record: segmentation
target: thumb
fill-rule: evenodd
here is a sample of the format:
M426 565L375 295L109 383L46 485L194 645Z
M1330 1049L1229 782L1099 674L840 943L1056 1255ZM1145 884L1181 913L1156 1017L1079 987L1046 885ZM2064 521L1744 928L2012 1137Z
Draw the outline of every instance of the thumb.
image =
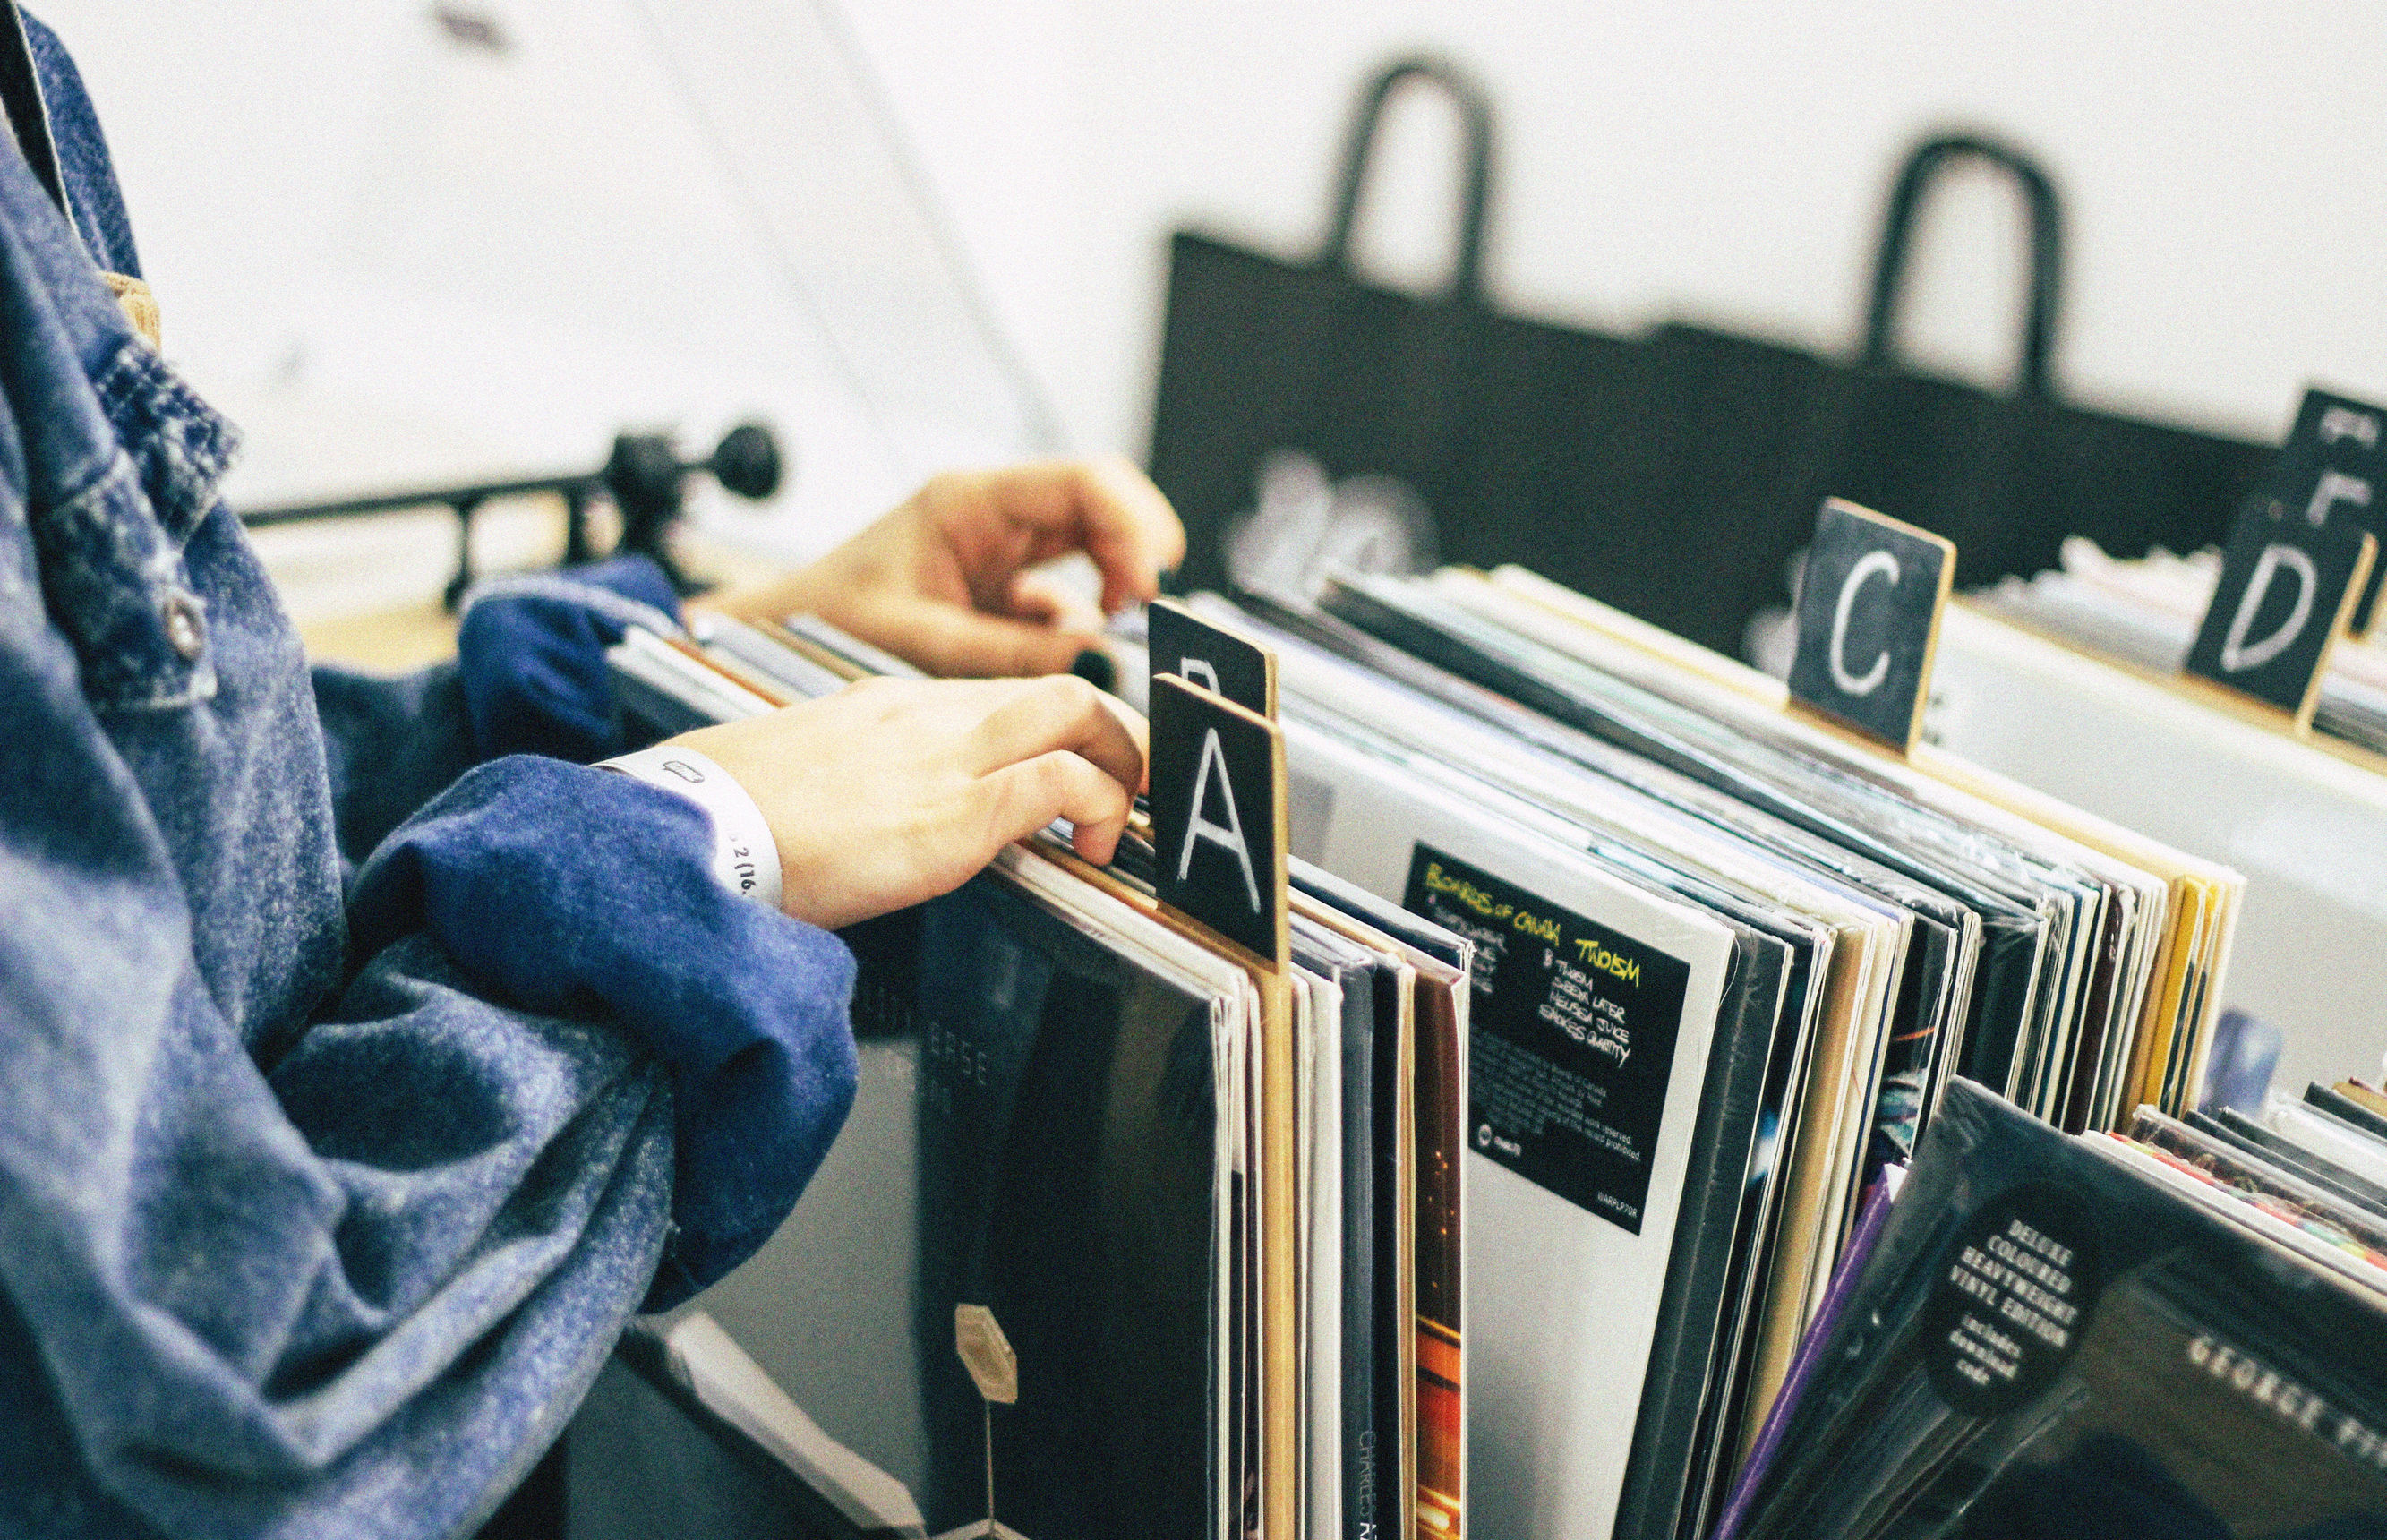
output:
M1067 672L1080 652L1096 644L1096 637L1081 630L987 614L954 604L927 601L902 605L886 614L880 644L932 674L949 677L1026 677Z

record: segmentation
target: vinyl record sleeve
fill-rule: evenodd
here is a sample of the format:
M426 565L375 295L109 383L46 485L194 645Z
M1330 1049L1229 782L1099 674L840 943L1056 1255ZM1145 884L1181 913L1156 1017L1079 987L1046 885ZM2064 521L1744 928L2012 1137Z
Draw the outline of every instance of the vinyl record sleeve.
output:
M1663 1298L1618 1520L1617 1534L1667 1533L1686 1497L1699 1495L1717 1438L1737 1436L1734 1414L1752 1371L1755 1326L1751 1312L1772 1265L1780 1197L1788 1184L1777 1179L1783 1150L1795 1142L1809 1046L1824 1008L1816 960L1829 961L1835 934L1820 925L1802 925L1690 876L1636 861L1635 852L1612 848L1607 857L1708 908L1736 931L1736 962L1720 1038L1729 1048L1712 1056L1693 1142L1681 1231ZM1557 839L1580 839L1578 830L1555 829Z
M1225 1407L1212 1381L1219 1175L1214 1022L1208 1004L1152 979L1006 885L982 877L957 897L923 906L919 950L905 979L900 961L875 983L878 998L908 1000L922 1037L920 1269L916 1286L930 1469L920 1500L933 1532L983 1516L987 1445L981 1398L956 1357L936 1349L961 1302L989 1306L1020 1358L1019 1400L993 1416L996 1516L1022 1534L1216 1534L1213 1429Z
M2387 1140L2387 1116L2337 1089L2316 1081L2308 1084L2304 1095L2305 1104L2361 1130L2376 1140Z
M1984 803L2060 837L2071 846L2050 854L2089 867L2122 901L2119 930L2109 918L2084 1040L2050 1068L2061 1075L2042 1090L2042 1105L2067 1127L2111 1128L2136 1104L2151 1061L2156 1067L2149 1096L2162 1096L2166 1075L2174 1081L2171 1105L2202 1081L2202 1050L2219 993L2205 978L2227 965L2228 891L2240 884L2234 874L1928 745L1918 745L1907 763L1781 714L1787 699L1779 683L1674 639L1522 570L1504 567L1486 583L1465 574L1444 574L1435 582L1463 602L1487 587L1575 623L1577 638L1593 632L1664 662L1665 670L1635 669L1611 648L1598 659L1680 699L1700 701L1727 716L1754 710L1816 752L1863 764L1905 792L1977 819ZM2199 1018L2181 1023L2181 992L2202 1006ZM2224 894L2224 909L2213 908L2216 889ZM1554 640L1547 628L1532 633Z
M2332 1161L2233 1108L2224 1106L2214 1116L2192 1110L2183 1121L2194 1129L2335 1193L2347 1200L2380 1212L2387 1212L2387 1184L2381 1184Z
M1964 1054L2011 1067L2026 1034L2055 1006L2076 956L2080 916L2075 893L2052 885L2005 850L1976 841L1920 809L1830 772L1810 757L1758 742L1742 731L1592 667L1547 644L1477 618L1416 586L1358 580L1330 588L1325 602L1336 614L1476 683L1617 747L1637 753L1925 883L1952 891L1995 924L1976 986L1993 992L1969 1009Z
M2027 1536L2075 1532L2081 1514L2097 1514L2121 1533L2316 1536L2378 1533L2387 1515L2387 1312L2378 1295L2351 1288L2126 1165L2064 1137L1967 1083L1952 1091L1823 1358L1824 1370L1793 1410L1778 1459L1762 1479L1742 1540L1811 1534Z
M1469 1085L1469 989L1475 949L1462 939L1384 903L1297 858L1289 867L1295 908L1366 946L1390 948L1399 958L1408 989L1392 1078L1396 1087L1395 1190L1396 1334L1393 1395L1398 1414L1395 1444L1406 1470L1400 1495L1403 1532L1459 1533L1466 1522L1470 1486L1466 1441L1472 1371L1467 1368L1468 1271L1464 1249L1472 1226L1468 1164L1459 1157Z
M913 1251L917 1426L885 1450L850 1440L864 1456L893 1468L924 1461L915 1493L935 1530L985 1518L989 1460L998 1473L997 1517L1020 1534L1244 1536L1258 1517L1267 1402L1298 1403L1301 1364L1291 1341L1269 1349L1257 1323L1262 1253L1291 1243L1296 1216L1266 1221L1258 1188L1263 1137L1287 1138L1295 1111L1287 1097L1271 1121L1260 1106L1261 1042L1293 1024L1270 1012L1254 974L1048 858L1014 846L957 892L855 929L857 1034L916 1041L919 1063L917 1239ZM769 707L710 661L634 630L608 659L615 676L701 723ZM1020 1360L1018 1400L990 1409L951 1347L957 1304L988 1305ZM890 1366L838 1358L836 1369L880 1383ZM880 1276L853 1281L858 1289L890 1286Z
M651 741L717 723L716 703L705 698L701 703L691 703L685 685L638 653L617 647L607 653L608 680L616 702L632 731L633 741L642 738Z
M1222 1318L1236 1393L1222 1434L1232 1457L1225 1478L1234 1521L1245 1533L1261 1524L1270 1469L1287 1476L1295 1516L1301 1512L1299 1442L1279 1454L1269 1423L1270 1402L1298 1410L1299 1344L1295 1337L1275 1338L1265 1327L1266 1285L1271 1255L1285 1257L1290 1282L1299 1283L1294 1213L1272 1214L1264 1195L1269 1140L1291 1155L1295 1130L1291 1078L1269 1091L1267 1043L1272 1034L1291 1044L1289 979L1221 956L1206 934L1156 906L1149 893L1113 871L1089 866L1059 837L1042 837L997 853L996 867L1023 877L1055 903L1116 918L1121 908L1145 924L1121 928L1168 955L1181 955L1192 966L1234 974L1247 1008L1235 1028L1232 1083L1237 1110L1231 1268L1232 1306Z
M1825 1205L1856 1153L1835 1142L1845 1132L1852 1062L1871 1062L1862 1045L1880 1041L1888 997L1885 961L1894 953L1894 928L1887 917L1812 888L1792 885L1783 890L1831 928L1820 998L1780 1042L1761 1031L1757 1054L1739 1067L1763 1079L1760 1058L1779 1054L1773 1067L1786 1105L1775 1125L1776 1150L1787 1152L1761 1192L1752 1219L1762 1227L1740 1251L1762 1270L1742 1287L1766 1289L1763 1314L1753 1321L1737 1308L1736 1330L1749 1333L1724 1344L1745 1368L1736 1374L1732 1400L1768 1398L1802 1324L1812 1273L1831 1260ZM1433 764L1411 763L1405 767L1429 786L1608 863L1613 874L1642 891L1686 898L1736 933L1737 944L1761 945L1739 903L1698 877L1646 868L1629 852L1602 848L1581 831L1507 802L1501 792L1460 777L1444 778ZM1737 1209L1726 1199L1737 1180L1701 1204L1686 1199L1682 1223L1701 1227L1690 1249L1730 1235ZM1697 1356L1718 1346L1695 1320L1673 1314L1670 1352ZM1747 1121L1756 1086L1740 1079L1716 1111L1730 1108L1742 1140L1755 1132ZM1668 1418L1687 1415L1686 1403L1662 1396L1649 1436L1672 1446L1682 1433L1662 1432ZM1737 1169L1747 1170L1756 1151L1743 1142ZM1811 1088L1802 1106L1789 1095L1799 1084ZM1719 1410L1726 1426L1737 1425L1737 1410ZM1664 1360L1654 1360L1652 1374L1667 1373ZM1689 1374L1686 1360L1670 1368Z
M696 727L763 714L774 704L698 656L693 656L641 626L625 627L622 641L607 650L609 675L625 708L653 729L666 736Z
M1380 764L1360 760L1288 718L1289 754L1337 786L1320 864L1382 896L1414 899L1414 883L1486 879L1531 898L1539 919L1571 917L1598 929L1560 939L1596 947L1647 949L1648 967L1669 963L1679 972L1663 1021L1629 1017L1626 1030L1673 1040L1664 1079L1650 1102L1610 1114L1637 1116L1648 1187L1638 1193L1575 1189L1570 1197L1490 1160L1474 1162L1469 1381L1474 1522L1496 1534L1569 1534L1601 1532L1612 1524L1631 1433L1585 1412L1598 1406L1637 1405L1665 1278L1698 1103L1730 957L1730 932L1690 908L1636 890L1560 846L1494 822ZM1486 1120L1486 1095L1517 1095L1486 1079L1485 1047L1502 1029L1484 1013L1527 995L1487 982L1481 950L1509 934L1474 913L1464 922L1479 948L1472 1014L1475 1144L1509 1137ZM1517 932L1548 998L1566 976L1538 953L1555 951L1547 935ZM1528 1053L1501 1039L1504 1055ZM1611 1139L1634 1137L1602 1122Z
M764 630L725 616L707 616L702 618L699 636L708 653L725 667L740 666L775 682L784 699L815 699L833 693L850 680L851 675L841 674L783 642Z
M1706 1462L1697 1427L1702 1422L1737 1424L1720 1405L1741 1395L1749 1371L1736 1371L1757 1274L1771 1266L1770 1227L1779 1192L1770 1158L1761 1167L1756 1144L1762 1118L1778 1145L1799 1137L1793 1086L1803 1083L1804 1057L1821 1005L1821 991L1808 987L1819 945L1825 963L1833 956L1829 933L1803 928L1764 905L1797 893L1843 924L1865 922L1780 871L1758 871L1771 893L1739 898L1686 869L1669 868L1615 845L1585 845L1641 879L1704 905L1737 932L1736 946L1744 958L1729 995L1725 1041L1734 1050L1712 1062L1693 1156L1695 1177L1683 1218L1684 1232L1646 1388L1623 1522L1667 1533L1686 1484L1697 1492ZM1348 671L1316 679L1297 643L1279 653L1292 693L1317 691L1380 723L1399 724L1512 787L1527 768L1512 760L1496 773L1500 746L1468 723L1443 718L1422 701L1403 702ZM1714 847L1725 838L1716 829L1691 823L1676 832ZM1565 795L1544 781L1544 808L1571 809ZM1546 832L1571 844L1586 840L1583 831L1553 824ZM1455 796L1473 797L1483 789L1463 778L1443 783ZM1798 1007L1786 1023L1781 1017L1793 983L1785 975L1795 966ZM1407 768L1432 781L1441 765L1414 759ZM1607 827L1617 834L1637 811L1625 807ZM1795 1317L1776 1328L1783 1343L1796 1336Z
M2128 1134L2135 1142L2191 1166L2222 1185L2289 1206L2297 1217L2309 1216L2343 1230L2349 1239L2387 1260L2387 1214L2312 1180L2285 1165L2164 1115L2151 1107L2142 1107L2132 1118Z
M1413 1530L1415 1505L1414 1399L1416 1376L1414 1153L1416 1145L1414 1039L1420 979L1419 954L1403 952L1398 942L1295 889L1290 896L1295 920L1321 927L1370 953L1373 991L1374 1040L1370 1068L1371 1103L1370 1133L1374 1152L1370 1235L1372 1399L1370 1458L1378 1524L1407 1534Z
M2341 1007L2344 990L2373 995L2387 979L2377 947L2366 944L2377 932L2375 864L2355 859L2387 841L2387 776L2216 708L2162 680L2090 655L1965 603L1951 608L1939 663L1943 700L1932 727L1949 748L1983 765L2030 776L2054 794L2202 857L2221 870L2233 915L2209 1000L2245 1007L2284 1031L2280 1079L2293 1085L2375 1056L2376 1048ZM2253 900L2234 920L2241 891Z
M1301 1315L1304 1533L1313 1540L1341 1540L1345 1503L1343 1382L1344 1258L1341 983L1310 965L1317 954L1296 940L1292 950L1298 1099L1296 1168L1300 1204Z
M2052 885L2007 850L1981 843L1913 804L1883 795L1799 755L1771 749L1704 717L1648 695L1537 644L1448 611L1414 588L1370 582L1364 594L1349 587L1334 589L1328 600L1443 664L1598 737L1656 760L1926 884L1956 888L1987 916L2020 923L2019 930L2001 930L1976 981L1996 989L2004 1010L1974 1010L1965 1030L1965 1048L2012 1062L2021 1030L2052 1011L2079 977L2082 911L2075 887ZM1805 1287L1808 1306L1822 1291L1833 1253L1845 1234L1866 1166L1851 1159L1838 1164L1844 1179L1826 1197L1822 1230L1827 1240ZM1842 1147L1860 1148L1876 1117L1880 1059L1870 1064L1833 1137ZM1787 1363L1788 1344L1781 1344L1774 1362Z
M2326 1219L2280 1212L2281 1205L2255 1199L2251 1193L2118 1134L2078 1135L2084 1145L2099 1157L2139 1173L2152 1185L2165 1188L2224 1222L2294 1256L2298 1262L2318 1273L2330 1274L2347 1286L2381 1296L2381 1303L2387 1306L2387 1272L2348 1243L2342 1231Z
M2269 1129L2298 1146L2378 1186L2387 1186L2387 1146L2360 1127L2348 1123L2321 1108L2284 1099L2275 1094L2263 1110L2262 1120Z
M1335 1262L1341 1293L1339 1339L1326 1342L1313 1330L1311 1350L1329 1353L1328 1371L1337 1377L1337 1414L1330 1424L1318 1402L1312 1404L1313 1425L1332 1427L1340 1467L1340 1533L1356 1540L1377 1528L1383 1495L1375 1404L1377 1328L1375 1197L1377 1175L1375 1084L1376 958L1306 915L1295 914L1291 920L1295 960L1328 984L1340 1009L1336 1025L1338 1118L1321 1126L1339 1142L1339 1221L1325 1233L1339 1254Z
M2019 789L2001 799L1997 779L1938 754L1928 764L1919 751L1913 766L1783 712L1779 687L1728 669L1688 670L1678 653L1651 646L1644 627L1610 624L1610 612L1510 568L1490 581L1462 572L1438 574L1435 590L1539 639L1621 673L1673 699L1703 707L1759 736L1779 741L1966 823L2038 861L2042 874L2080 892L2084 930L2054 1009L2016 1040L2007 1086L2025 1105L2072 1128L2110 1126L2118 1117L2141 1029L2160 1029L2148 1008L2169 944L2173 888L2182 857ZM2193 1034L2188 1054L2166 1054L2166 1067L2185 1083L2178 1061L2193 1058ZM2153 857L2162 875L2132 862ZM1967 789L1986 783L1987 796Z
M1826 1297L1800 1349L1779 1395L1772 1405L1739 1471L1733 1477L1730 1495L1711 1533L1704 1523L1683 1532L1694 1539L1712 1534L1713 1540L1736 1540L1749 1504L1779 1447L1782 1434L1819 1367L1825 1344L1835 1331L1876 1243L1894 1197L1886 1180L1869 1189L1859 1222L1837 1268Z

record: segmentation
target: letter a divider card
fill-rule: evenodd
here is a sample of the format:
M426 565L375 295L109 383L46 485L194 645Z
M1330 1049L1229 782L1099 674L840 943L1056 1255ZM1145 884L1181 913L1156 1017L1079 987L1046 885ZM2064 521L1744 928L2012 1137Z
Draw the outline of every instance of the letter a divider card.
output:
M1154 675L1151 701L1151 794L1156 895L1165 903L1275 966L1282 966L1288 947L1285 899L1285 776L1282 740L1275 724L1209 691L1166 674Z
M1151 678L1149 761L1155 893L1161 906L1250 954L1262 997L1259 1132L1262 1225L1259 1335L1273 1393L1261 1398L1260 1534L1294 1535L1300 1524L1299 1445L1303 1426L1297 1381L1300 1331L1296 1261L1295 1077L1287 889L1288 855L1284 746L1277 724L1207 690L1164 673Z

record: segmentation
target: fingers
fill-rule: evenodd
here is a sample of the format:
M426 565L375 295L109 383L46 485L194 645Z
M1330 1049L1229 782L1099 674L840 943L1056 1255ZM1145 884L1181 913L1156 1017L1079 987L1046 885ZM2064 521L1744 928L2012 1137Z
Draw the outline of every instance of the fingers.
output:
M1132 802L1128 791L1113 776L1072 751L1057 751L1004 767L979 780L988 857L1003 845L1032 834L1058 817L1068 818L1075 828L1074 846L1081 856L1099 865L1110 862L1126 826Z
M931 674L950 678L1019 678L1065 674L1080 653L1096 640L1092 634L1061 629L1030 621L989 615L956 605L930 600L916 600L892 607L872 617L870 638Z
M1143 473L1120 456L1034 462L974 477L967 496L958 487L944 488L937 499L945 535L968 566L980 569L987 559L1012 561L1024 567L1078 549L1086 551L1103 576L1103 608L1113 611L1156 595L1158 575L1182 560L1183 531L1166 499ZM1029 536L1025 551L992 529L969 526L981 518Z
M1129 712L1114 712L1098 690L1078 678L1060 676L1023 686L1013 699L991 712L970 736L980 776L1058 751L1069 751L1104 771L1130 792L1143 783L1145 751L1142 720Z
M1143 473L1123 458L1114 456L1082 463L1080 487L1084 549L1104 575L1103 606L1107 612L1156 597L1160 573L1174 569L1183 559L1185 543L1182 527L1165 498Z

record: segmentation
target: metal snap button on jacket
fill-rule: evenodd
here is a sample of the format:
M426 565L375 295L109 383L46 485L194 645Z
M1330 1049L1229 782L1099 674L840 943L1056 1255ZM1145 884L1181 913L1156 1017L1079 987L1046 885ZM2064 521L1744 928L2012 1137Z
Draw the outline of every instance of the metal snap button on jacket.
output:
M177 593L167 597L160 608L168 641L185 662L196 660L206 646L204 620L196 600L188 595Z

